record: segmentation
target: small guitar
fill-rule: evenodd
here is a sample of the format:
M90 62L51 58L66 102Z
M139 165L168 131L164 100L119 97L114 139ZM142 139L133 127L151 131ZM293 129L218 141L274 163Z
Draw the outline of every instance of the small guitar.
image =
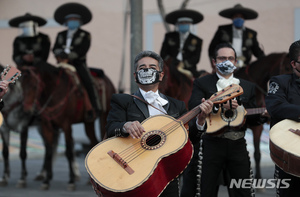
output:
M143 121L142 124L146 131L140 139L134 139L130 137L125 138L119 137L113 137L103 141L98 144L90 150L85 159L85 166L91 178L95 190L98 195L120 197L148 197L157 196L163 191L167 184L179 175L186 167L190 161L193 153L193 149L184 125L188 123L193 118L201 111L199 105L182 116L177 120L170 116L166 115L158 115L150 117ZM214 104L219 104L242 94L244 90L238 85L232 85L214 94L210 99Z
M6 80L10 83L14 83L21 75L21 71L17 69L17 68L10 65L7 65L1 73L0 76L1 80ZM3 117L1 113L0 114L0 126L2 125L3 121ZM3 91L0 87L0 92Z
M242 106L239 106L235 109L229 109L223 108L223 112L221 108L220 107L217 113L212 113L208 116L206 120L207 122L207 129L206 133L211 134L218 134L222 133L224 128L228 126L235 127L242 126L245 121L245 117L246 115L250 115L261 114L265 112L266 108L252 108L246 109Z
M286 172L295 176L300 177L300 167L299 169L300 161L300 123L289 119L286 119L279 122L273 126L270 130L269 135L270 139L269 143L270 153L271 158L276 165Z
M2 81L5 80L6 80L10 83L14 83L21 75L21 71L15 67L10 65L7 65L1 73L0 76Z

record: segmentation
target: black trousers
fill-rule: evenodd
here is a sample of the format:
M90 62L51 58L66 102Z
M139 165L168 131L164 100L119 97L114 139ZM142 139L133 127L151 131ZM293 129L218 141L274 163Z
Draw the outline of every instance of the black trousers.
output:
M275 166L275 169L274 178L279 180L278 181L281 183L278 185L276 184L277 187L276 190L278 197L290 197L299 196L300 192L300 177L297 177L292 175L285 172L277 166Z
M235 179L237 181L247 179L249 180L251 176L250 173L251 168L249 154L246 147L246 142L245 137L237 140L232 140L225 138L214 137L207 135L202 136L203 142L203 158L201 180L201 197L205 197L214 196L217 186L220 173L225 167L228 172L231 179ZM233 185L232 192L234 196L243 197L251 197L252 190L251 186L248 188L238 188Z
M93 82L92 76L91 75L89 69L84 62L75 62L74 64L78 74L82 82L82 83L86 89L90 100L93 108L98 111L101 110L100 102L98 94L96 90L95 85Z

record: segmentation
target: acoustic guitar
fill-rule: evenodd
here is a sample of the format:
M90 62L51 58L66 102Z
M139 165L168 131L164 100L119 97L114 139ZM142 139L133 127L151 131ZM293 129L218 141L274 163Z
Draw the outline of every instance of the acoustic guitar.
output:
M182 116L177 120L170 116L166 115L157 115L148 118L141 123L146 131L140 139L134 139L130 137L125 138L119 137L113 137L103 141L98 144L90 150L85 159L85 166L91 178L91 181L98 196L131 197L149 197L158 196L164 190L168 183L178 176L186 167L190 161L193 153L193 147L188 137L188 133L184 125L186 124L200 112L199 105ZM241 87L237 85L233 85L214 94L210 99L214 103L218 104L240 95L244 92Z
M14 83L21 75L21 71L16 68L16 67L9 65L7 65L3 70L0 75L1 81L6 80L10 83ZM1 112L0 114L0 126L2 125L3 121L3 116ZM3 91L0 87L0 92Z
M286 119L279 122L273 126L270 130L269 135L270 139L269 142L270 154L271 158L276 165L286 172L295 176L300 177L300 167L299 169L300 163L300 123L289 119Z
M222 133L226 127L230 126L231 127L238 127L243 125L245 121L245 116L247 115L251 115L260 114L264 113L266 109L265 107L259 108L252 108L246 109L242 106L239 106L235 109L229 109L223 108L223 110L222 111L221 106L218 110L217 113L211 113L206 119L207 124L207 128L206 133L214 135Z

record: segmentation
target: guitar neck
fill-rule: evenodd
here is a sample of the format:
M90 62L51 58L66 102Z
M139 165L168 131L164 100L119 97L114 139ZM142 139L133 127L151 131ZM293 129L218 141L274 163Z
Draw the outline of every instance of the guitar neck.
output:
M261 108L250 108L245 111L247 111L247 115L251 115L264 113L266 109L265 107Z
M201 110L199 106L197 106L191 110L179 118L177 119L183 122L183 124L186 124L187 123L201 112Z
M242 87L236 84L232 84L212 95L209 99L210 100L215 104L219 104L238 96L244 93ZM183 122L183 124L185 124L187 123L198 114L201 112L200 106L198 105L188 112L182 116L177 120L179 120Z

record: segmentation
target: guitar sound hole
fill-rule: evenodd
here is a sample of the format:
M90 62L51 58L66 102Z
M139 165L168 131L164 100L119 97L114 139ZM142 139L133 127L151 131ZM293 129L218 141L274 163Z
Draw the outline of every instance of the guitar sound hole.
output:
M153 135L149 136L146 140L146 144L149 146L155 146L160 143L161 139L162 138L158 135Z
M224 109L224 111L225 112L221 113L221 117L223 121L227 122L231 122L235 120L237 117L237 110L235 109Z
M234 114L232 110L228 110L226 111L225 112L225 117L228 118L232 118Z
M166 139L166 134L163 132L158 130L154 130L147 133L142 137L141 141L141 145L144 149L149 150L154 150L160 148L165 143Z

